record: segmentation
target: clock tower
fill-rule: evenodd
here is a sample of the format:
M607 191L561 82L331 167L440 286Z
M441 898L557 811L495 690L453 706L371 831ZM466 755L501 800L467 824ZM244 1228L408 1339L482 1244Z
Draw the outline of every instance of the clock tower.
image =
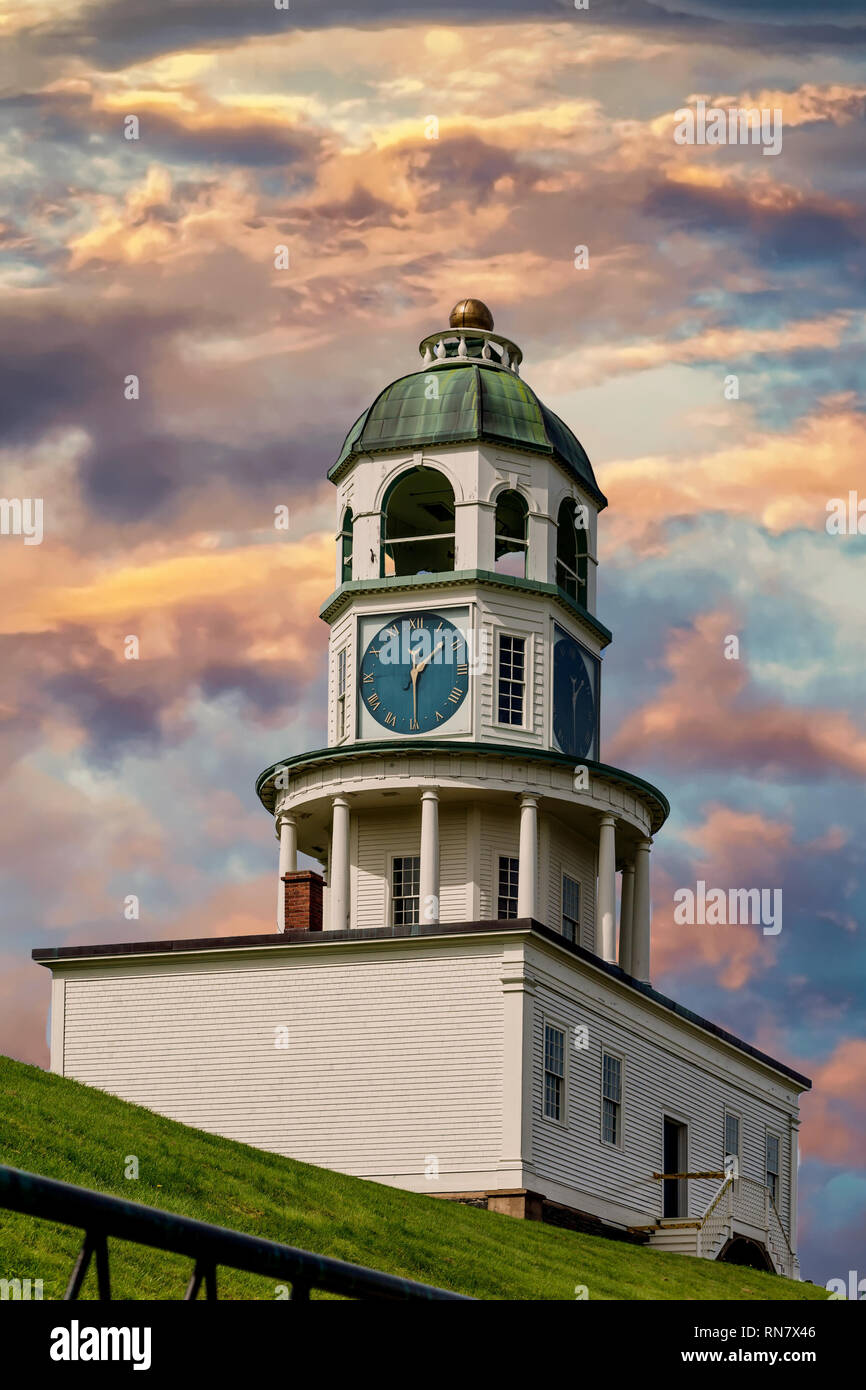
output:
M659 1249L764 1266L797 1278L797 1099L810 1080L658 992L650 983L650 845L669 812L664 795L639 777L604 762L600 738L601 666L611 636L597 612L597 520L606 503L582 444L523 380L521 348L498 331L485 304L467 299L452 310L449 326L421 340L418 368L385 386L351 428L329 474L336 491L336 583L320 612L329 629L327 744L277 762L258 777L258 795L273 817L280 848L276 932L47 948L35 957L52 968L52 1069L204 1130L357 1177L526 1217L649 1241Z
M421 340L419 368L386 386L352 426L329 476L337 491L336 586L320 612L329 627L328 747L276 763L259 777L257 792L275 819L280 848L278 927L348 932L389 926L395 934L426 935L439 925L533 918L640 980L649 981L651 837L669 812L663 795L638 777L600 761L601 656L612 637L596 613L597 517L607 504L582 444L522 379L520 347L496 330L487 305L467 298L451 311L449 327ZM320 862L324 874L298 870L298 851ZM618 934L616 873L623 874Z

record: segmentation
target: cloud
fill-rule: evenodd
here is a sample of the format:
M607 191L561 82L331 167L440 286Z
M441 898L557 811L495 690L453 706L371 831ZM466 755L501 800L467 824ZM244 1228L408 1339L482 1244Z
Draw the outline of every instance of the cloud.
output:
M850 1164L862 1169L866 1150L866 1041L858 1038L841 1040L826 1061L813 1068L814 1089L805 1108L802 1129L802 1151L805 1158L820 1160L837 1165Z
M611 544L664 544L667 523L714 512L746 518L776 534L803 527L825 534L829 499L847 496L859 476L866 440L866 419L848 393L822 398L816 410L809 412L786 429L772 431L746 427L737 443L686 458L642 456L607 464L600 476L611 505ZM726 408L737 410L739 402L730 401Z
M760 773L778 780L841 776L854 779L866 775L866 733L849 714L836 710L799 707L762 699L749 688L747 660L726 660L724 653L727 636L737 634L738 622L731 613L715 612L698 615L689 627L672 631L662 659L670 680L653 697L625 718L611 741L607 756L627 766L629 758L664 761L669 767L744 771L754 776Z

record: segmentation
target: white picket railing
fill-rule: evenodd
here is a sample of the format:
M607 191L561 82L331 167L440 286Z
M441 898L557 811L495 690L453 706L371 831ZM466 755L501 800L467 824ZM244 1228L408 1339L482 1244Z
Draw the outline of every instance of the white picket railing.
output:
M701 1257L715 1259L726 1240L734 1235L734 1221L740 1221L765 1233L769 1253L778 1272L790 1278L796 1277L796 1260L770 1189L759 1181L741 1176L737 1178L726 1177L700 1217L697 1250Z
M731 1233L732 1211L732 1179L728 1176L724 1181L700 1219L701 1223L698 1238L698 1253L705 1258L714 1259L724 1241Z

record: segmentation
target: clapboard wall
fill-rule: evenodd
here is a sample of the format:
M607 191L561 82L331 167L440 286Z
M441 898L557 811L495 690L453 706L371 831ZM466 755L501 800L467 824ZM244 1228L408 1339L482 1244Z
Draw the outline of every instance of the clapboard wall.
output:
M789 1234L791 1118L797 1113L796 1089L767 1078L766 1072L712 1037L683 1028L635 994L594 990L591 978L555 968L549 955L530 949L529 968L536 979L532 1052L532 1152L537 1174L567 1188L577 1187L610 1206L610 1216L639 1209L654 1219L661 1215L661 1184L650 1175L663 1170L662 1137L664 1116L688 1126L688 1172L720 1170L724 1164L724 1116L726 1106L740 1117L742 1175L764 1183L765 1136L768 1129L779 1137L781 1170L778 1210ZM544 1022L566 1030L566 1100L563 1124L543 1116ZM602 1141L602 1052L621 1058L623 1083L621 1146ZM688 1216L701 1216L719 1186L719 1179L688 1181Z
M496 1165L501 1141L502 1005L499 950L464 943L436 948L420 943L412 952L259 952L259 958L204 958L88 967L65 980L63 1073L193 1126L318 1165L369 1177L422 1176L432 1154L441 1170L461 1184L464 1173Z

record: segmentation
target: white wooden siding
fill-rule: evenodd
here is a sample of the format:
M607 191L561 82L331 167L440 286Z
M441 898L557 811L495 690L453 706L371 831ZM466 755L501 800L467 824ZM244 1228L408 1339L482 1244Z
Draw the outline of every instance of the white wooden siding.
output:
M390 895L391 865L394 855L420 855L420 801L409 809L378 812L368 810L352 817L351 887L352 899L351 925L356 928L381 928L390 924ZM440 864L440 915L443 921L471 921L471 890L468 881L468 807L441 802L439 808Z
M196 1127L325 1167L364 1176L422 1175L430 1154L437 1158L442 1176L496 1166L501 1142L502 1001L499 950L431 945L398 955L394 951L314 960L299 950L263 963L198 961L120 965L67 976L64 1074ZM277 1027L289 1028L288 1050L274 1047Z
M726 1104L741 1116L742 1174L764 1182L764 1138L766 1126L780 1136L780 1198L777 1204L786 1232L789 1228L789 1151L790 1117L796 1106L782 1098L767 1100L764 1087L735 1076L724 1045L703 1036L713 1055L712 1060L698 1064L691 1054L699 1049L687 1045L688 1031L673 1018L661 1025L665 1040L658 1041L658 1014L635 997L628 1007L634 1021L626 1022L607 1006L606 991L574 974L567 990L540 978L536 986L533 1040L533 1159L538 1176L586 1192L604 1201L645 1213L649 1221L661 1215L661 1185L649 1176L662 1170L662 1128L664 1115L688 1124L688 1171L719 1170L724 1163L724 1112ZM544 1016L568 1026L566 1126L542 1117ZM621 1149L601 1142L602 1050L623 1057L623 1140ZM701 1215L720 1183L716 1179L688 1181L688 1216ZM575 1049L575 1026L589 1027L589 1049Z

